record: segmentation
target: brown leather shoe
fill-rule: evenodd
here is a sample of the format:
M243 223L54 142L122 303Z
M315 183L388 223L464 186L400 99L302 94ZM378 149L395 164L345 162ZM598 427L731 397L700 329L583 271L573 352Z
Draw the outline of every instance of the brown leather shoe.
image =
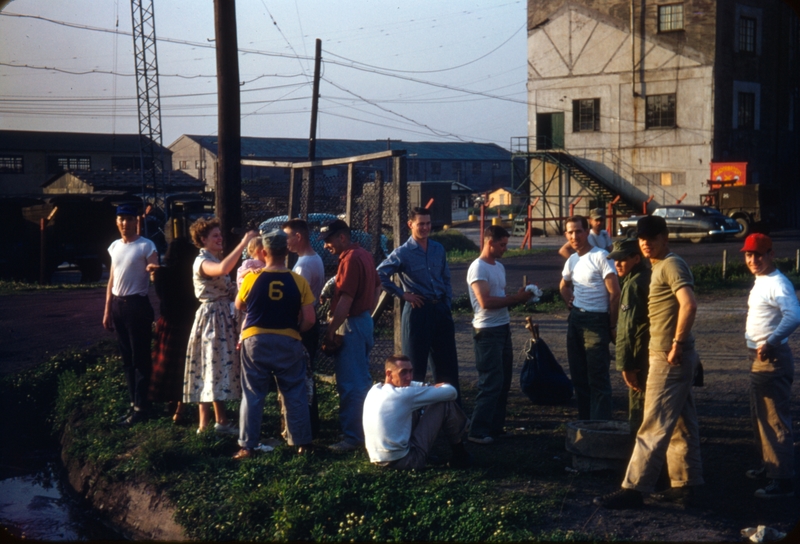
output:
M231 457L236 460L250 459L255 457L255 453L252 449L246 448L242 448L235 454Z

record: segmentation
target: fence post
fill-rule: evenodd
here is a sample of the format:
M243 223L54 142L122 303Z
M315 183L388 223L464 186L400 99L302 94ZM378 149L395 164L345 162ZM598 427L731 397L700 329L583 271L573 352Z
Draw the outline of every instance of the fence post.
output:
M722 280L726 279L727 265L727 249L723 250L722 271Z
M345 208L345 220L352 229L353 194L354 188L354 163L348 163L347 176L347 186Z
M796 263L795 270L796 272L800 272L800 249L799 249L797 250L796 251Z
M41 217L40 222L40 266L39 281L40 285L44 285L46 283L50 283L45 281L46 269L46 219Z
M393 211L392 215L393 247L397 248L405 242L408 236L407 226L408 210L407 178L406 157L402 155L393 157L392 192L392 200L391 207ZM394 349L395 353L402 353L402 305L400 299L392 296L394 303L393 307Z

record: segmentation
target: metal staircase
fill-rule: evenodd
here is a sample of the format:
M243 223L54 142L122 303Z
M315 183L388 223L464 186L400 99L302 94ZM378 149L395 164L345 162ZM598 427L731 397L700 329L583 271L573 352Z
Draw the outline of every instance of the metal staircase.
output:
M585 167L576 159L568 153L561 151L550 150L530 152L528 156L551 163L568 172L571 178L594 195L600 201L607 203L612 201L619 196L619 200L615 205L618 216L626 217L635 213L640 213L642 203L617 190L608 182Z

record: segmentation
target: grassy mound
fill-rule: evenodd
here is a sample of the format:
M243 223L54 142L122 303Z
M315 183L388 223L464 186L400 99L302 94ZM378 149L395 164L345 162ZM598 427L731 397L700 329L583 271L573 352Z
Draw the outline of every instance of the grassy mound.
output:
M364 451L339 456L321 447L309 456L297 456L292 449L281 445L271 452L240 463L230 458L238 448L234 437L219 437L212 432L196 435L195 426L174 425L166 416L126 429L115 426L114 420L125 408L126 391L118 358L100 353L86 353L81 364L72 365L59 374L52 423L55 429L70 427L69 455L101 467L105 477L122 481L142 481L160 486L178 508L177 519L190 538L211 541L235 540L254 541L291 540L339 541L364 540L380 541L439 540L465 541L551 539L579 539L581 535L560 531L545 533L535 530L559 504L557 499L522 491L520 485L501 487L501 480L531 478L519 457L503 469L496 468L461 471L434 468L420 472L400 473L371 466ZM323 443L334 443L338 429L338 402L333 384L319 382ZM266 403L262 436L276 435L280 417L274 392ZM446 445L439 444L444 458L450 453ZM233 402L227 408L233 413L237 407Z

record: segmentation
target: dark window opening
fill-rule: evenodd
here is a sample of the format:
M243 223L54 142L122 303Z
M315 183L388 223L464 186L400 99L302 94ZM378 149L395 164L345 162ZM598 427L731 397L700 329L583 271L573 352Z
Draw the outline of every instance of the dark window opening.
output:
M573 132L596 131L600 131L600 98L596 99L582 99L573 101Z
M755 93L739 92L738 97L738 129L755 129Z
M740 52L745 52L754 53L756 50L756 19L747 17L740 17L739 21L738 36L738 48Z
M646 128L672 128L676 126L676 94L666 94L660 95L647 96L646 101Z
M23 174L24 172L23 156L0 156L0 173L7 174Z

